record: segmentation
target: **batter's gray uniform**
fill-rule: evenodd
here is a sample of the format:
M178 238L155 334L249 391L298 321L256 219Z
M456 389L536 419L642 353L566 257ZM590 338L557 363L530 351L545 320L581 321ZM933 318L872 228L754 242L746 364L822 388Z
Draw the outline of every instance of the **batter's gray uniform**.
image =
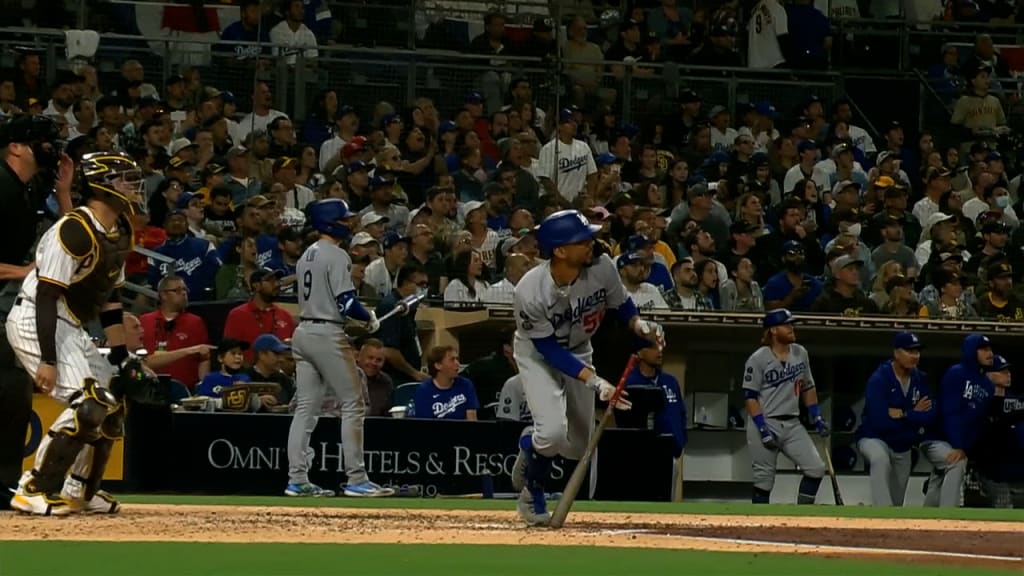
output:
M825 473L825 466L812 440L798 418L800 397L802 393L815 387L809 364L809 355L804 347L795 343L790 345L787 362L780 361L768 346L762 346L747 359L744 372L743 389L759 393L758 400L768 428L776 435L779 450L793 461L805 476L821 479ZM770 492L774 484L778 453L765 447L757 427L748 415L746 429L748 446L752 459L753 486Z
M296 266L297 285L300 321L293 335L292 348L296 363L296 405L288 440L289 482L293 484L308 483L309 460L307 454L310 438L318 420L326 388L330 387L340 402L342 418L341 429L345 470L348 484L360 484L368 481L364 464L363 433L367 401L365 378L356 364L353 348L343 329L345 320L338 307L338 296L354 290L351 278L351 260L349 255L333 241L320 240L307 249Z
M626 302L628 297L612 260L603 254L589 267L583 268L577 280L565 289L559 290L551 277L550 262L545 262L527 272L515 287L513 300L516 328L513 345L515 356L534 427L533 449L543 456L552 457L559 455L571 459L580 459L588 443L594 419L594 392L577 379L550 366L533 344L533 340L554 335L559 343L586 365L592 366L591 338L600 325L606 310L617 308Z

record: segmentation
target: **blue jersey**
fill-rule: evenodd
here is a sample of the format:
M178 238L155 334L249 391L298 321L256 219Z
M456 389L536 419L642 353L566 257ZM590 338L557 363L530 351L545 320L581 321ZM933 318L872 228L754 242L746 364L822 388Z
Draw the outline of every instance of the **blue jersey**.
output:
M211 372L206 374L196 388L195 395L219 398L222 396L222 389L231 387L236 382L250 382L249 376L243 373L232 374L228 374L221 372Z
M256 261L257 267L264 267L268 266L270 262L281 259L279 243L277 237L269 234L260 234L256 239L257 250ZM218 255L221 261L229 261L231 256L240 237L235 236L226 238L217 248Z
M983 427L982 423L987 413L995 391L994 386L978 364L977 351L984 342L984 337L979 334L970 334L963 341L961 362L950 367L944 375L940 387L939 416L937 430L932 431L936 437L949 443L952 448L968 451L973 447Z
M895 452L907 452L922 439L925 428L933 422L936 415L935 400L930 394L924 373L916 369L911 371L908 385L905 391L896 376L891 360L886 360L878 367L867 383L864 406L861 419L861 424L856 433L858 438L872 438L882 440ZM914 407L922 397L928 397L933 401L933 405L928 411L915 411ZM890 417L889 409L899 409L903 415L898 418Z
M467 410L479 410L479 405L473 383L464 377L457 377L450 389L441 389L436 386L433 379L429 379L421 383L414 396L414 415L418 418L435 419L466 420Z
M679 457L687 443L686 416L686 404L679 387L677 379L673 376L660 370L659 369L651 379L641 373L639 367L634 367L627 377L626 388L638 386L658 386L663 390L665 397L665 407L656 414L654 431L659 434L672 434L674 447L674 456Z
M781 300L785 299L792 291L794 287L785 272L779 272L770 278L764 287L763 294L765 302ZM808 311L821 294L823 290L821 282L815 278L809 277L804 282L809 285L809 289L802 298L790 304L789 309L793 311Z
M221 265L221 261L211 243L204 239L186 236L180 239L169 240L153 250L156 252L173 259L172 263L159 263L149 258L149 283L155 287L163 276L172 273L182 277L189 291L190 300L197 301L204 300L212 296L216 273Z

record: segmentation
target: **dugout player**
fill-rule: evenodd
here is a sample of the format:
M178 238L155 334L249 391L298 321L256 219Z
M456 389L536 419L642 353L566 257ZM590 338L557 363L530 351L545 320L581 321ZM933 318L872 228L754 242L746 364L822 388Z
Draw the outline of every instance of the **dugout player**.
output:
M366 310L359 300L351 278L351 258L338 244L349 236L357 216L342 199L331 198L315 202L308 207L309 223L319 234L319 239L304 252L296 267L300 321L291 340L296 364L295 410L288 437L289 480L284 493L289 496L322 497L334 496L334 492L309 482L307 453L310 439L320 413L326 386L330 386L341 405L341 434L347 483L343 488L345 496L364 497L392 496L394 491L369 481L364 463L363 438L367 399L365 376L357 366L352 346L344 331L345 321L350 319L365 323L368 332L378 331L379 324L373 311Z
M799 419L799 404L801 397L820 436L827 437L829 429L820 411L814 380L811 372L807 350L797 343L793 326L795 318L787 308L768 311L763 319L762 346L749 357L745 365L743 381L747 412L752 423L746 426L748 447L752 458L753 490L752 503L768 503L774 483L778 454L782 452L799 467L804 475L799 486L797 504L813 504L822 478L825 472L825 466L811 438Z
M1024 508L1024 396L1011 391L1011 365L1003 356L995 355L992 364L987 371L987 376L994 386L994 396L990 405L982 434L971 453L972 463L985 496L994 508Z
M936 415L927 383L927 375L918 369L922 345L920 340L913 332L903 331L895 336L893 359L882 362L868 381L860 426L857 432L857 447L869 465L872 503L878 506L902 506L912 467L912 451L922 438L922 430L932 423Z
M0 128L0 225L5 240L0 245L0 323L4 323L13 304L21 281L34 267L25 263L31 256L30 251L38 235L37 229L42 217L45 194L35 192L30 185L37 174L49 172L60 166L56 189L58 201L62 210L70 209L70 187L73 171L71 160L59 152L57 141L60 136L56 124L46 116L18 115ZM0 329L0 510L8 508L21 472L26 432L32 412L32 380L17 363L5 332Z
M77 511L115 513L119 508L118 502L99 488L114 441L123 436L124 405L110 388L116 367L120 367L120 378L142 378L141 362L128 355L119 290L124 281L124 262L134 243L130 216L146 207L142 193L142 172L127 154L99 152L85 155L80 165L85 206L69 212L41 237L36 253L36 270L26 277L6 323L7 335L20 363L33 376L37 388L66 406L39 445L33 469L23 475L11 504L16 510L39 515L65 515ZM98 318L111 351L105 360L100 354L84 325ZM64 481L70 467L71 477Z
M640 318L636 307L625 291L614 265L607 255L594 258L594 237L601 226L593 225L577 210L563 210L549 215L537 229L537 240L543 255L551 259L528 271L516 286L513 301L516 329L513 348L534 425L525 429L519 441L519 451L512 475L513 485L520 493L517 507L520 517L529 525L546 525L550 520L544 494L553 459L559 455L571 459L580 459L588 443L594 419L593 390L606 402L613 396L615 386L597 375L592 363L591 338L599 326L607 309L615 309L621 321L641 338L663 345L663 331L660 325ZM624 409L631 407L627 399L620 398L616 407Z

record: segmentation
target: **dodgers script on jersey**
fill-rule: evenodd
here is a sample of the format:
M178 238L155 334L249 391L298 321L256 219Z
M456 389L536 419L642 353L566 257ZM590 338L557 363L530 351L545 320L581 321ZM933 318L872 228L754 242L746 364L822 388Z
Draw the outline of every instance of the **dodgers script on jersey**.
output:
M762 411L766 418L785 416L798 416L800 394L815 387L809 364L809 356L805 348L798 344L791 344L787 362L780 361L767 346L762 346L749 357L745 366L742 388L759 392L759 400Z
M557 138L544 145L539 154L538 162L540 167L538 171L539 175L555 181L557 168L557 187L559 195L571 202L579 193L585 189L587 176L597 173L596 164L589 146L581 140L575 139L571 145L562 143ZM557 147L557 163L556 160L556 145Z
M517 340L529 340L555 335L559 343L577 355L590 354L590 339L601 323L606 310L619 308L626 300L627 295L612 260L606 255L602 255L589 268L583 268L577 280L570 286L566 295L560 294L551 276L550 263L546 262L527 272L515 287L513 298Z
M298 287L298 301L301 319L321 320L340 324L344 320L338 308L337 299L341 294L354 290L351 278L351 257L332 241L320 240L308 248L298 262L296 268Z

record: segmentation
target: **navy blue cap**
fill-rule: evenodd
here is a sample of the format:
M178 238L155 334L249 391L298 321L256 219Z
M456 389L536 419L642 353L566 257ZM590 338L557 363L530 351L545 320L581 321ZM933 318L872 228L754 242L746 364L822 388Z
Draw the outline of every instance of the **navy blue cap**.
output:
M634 264L646 262L644 256L636 252L627 252L620 255L616 261L617 267L620 270L625 267Z
M624 244L624 251L629 252L634 252L641 249L649 247L654 244L650 239L645 236L638 234L634 234L627 238Z
M364 162L360 161L350 162L346 167L346 170L348 174L360 171L369 171L369 165Z
M782 325L794 323L796 320L792 313L787 309L782 308L769 311L765 314L762 323L763 328L767 329Z
M385 177L380 175L376 175L376 170L374 175L371 179L369 185L371 189L392 185L394 185L394 179Z
M452 131L456 131L458 128L454 121L449 120L440 123L438 130L439 135L443 135L448 132Z
M178 210L182 210L187 209L189 204L192 199L197 197L197 194L190 192L186 191L181 194L176 202L175 207Z
M267 333L259 336L254 340L252 347L253 352L257 353L265 351L271 351L281 353L290 351L290 347L283 342L276 336L273 334Z
M608 152L605 152L596 157L595 162L597 166L601 167L619 163L620 161L617 157L612 154Z
M804 248L802 244L798 241L794 240L789 240L784 243L783 248L783 254L787 254L795 252L803 252Z
M921 349L923 345L919 338L912 332L908 331L901 331L895 335L893 346L895 349L914 350Z
M761 101L754 105L754 109L760 114L767 117L771 118L775 118L777 114L776 108L768 101Z
M997 160L1002 161L1003 158L1000 152L996 151L992 151L987 154L985 161L988 162L995 161Z
M343 105L339 106L335 114L335 119L340 119L349 114L357 115L355 108L349 105Z
M253 284L264 281L272 277L279 280L284 277L284 272L281 270L274 270L266 267L256 270L251 273L249 279L250 284Z
M230 91L221 91L220 95L222 102L227 103L236 103L236 96Z
M817 150L818 146L816 142L812 139L808 139L800 142L798 146L798 152L801 153L808 150Z
M481 93L476 91L473 91L466 94L464 98L464 104L483 104L484 99Z
M991 348L992 346L991 340L985 335L981 334L975 334L980 337L977 344L977 349L987 348ZM967 336L970 337L971 335Z
M993 364L985 370L988 372L999 372L1004 371L1010 369L1012 365L1004 356L996 354L993 358Z
M399 234L393 232L388 234L384 237L383 244L384 248L388 249L393 247L400 243L404 243L408 244L410 239L408 237L399 235Z
M574 111L569 108L563 108L559 113L559 123L564 123L573 121L574 117Z

